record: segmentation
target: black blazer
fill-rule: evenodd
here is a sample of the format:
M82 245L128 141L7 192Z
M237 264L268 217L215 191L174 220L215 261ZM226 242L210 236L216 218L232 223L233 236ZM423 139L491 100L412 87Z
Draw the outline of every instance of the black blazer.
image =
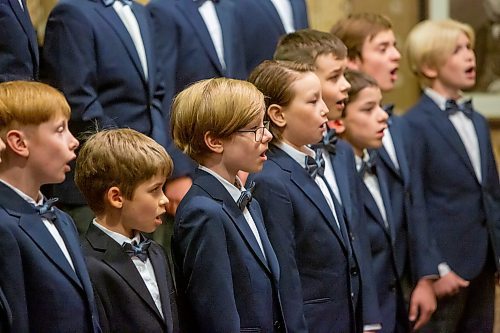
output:
M157 243L153 242L149 249L149 259L153 266L161 300L163 319L160 314L149 291L130 257L124 252L119 244L96 226L91 224L83 240L82 245L90 276L96 296L101 326L104 332L178 332L177 311L174 286L171 273L167 259L163 250Z

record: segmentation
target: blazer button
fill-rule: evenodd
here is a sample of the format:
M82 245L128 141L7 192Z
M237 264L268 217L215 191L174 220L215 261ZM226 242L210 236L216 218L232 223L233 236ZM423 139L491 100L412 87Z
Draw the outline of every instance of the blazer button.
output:
M389 286L389 290L392 292L396 292L396 282L394 281L390 283Z
M276 332L280 332L281 330L281 323L279 321L275 321L273 325L274 328Z
M357 267L351 267L350 269L350 273L352 276L356 276L358 275L358 271Z
M355 237L353 233L351 232L349 232L349 237L351 241L351 242L355 240Z

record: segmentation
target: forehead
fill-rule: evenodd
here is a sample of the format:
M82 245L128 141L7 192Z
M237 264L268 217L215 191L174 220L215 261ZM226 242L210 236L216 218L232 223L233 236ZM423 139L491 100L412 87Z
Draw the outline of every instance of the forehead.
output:
M340 70L347 66L347 58L344 58L340 59L335 55L332 53L328 53L330 54L324 54L320 55L317 57L315 62L316 72L330 72Z
M395 37L393 32L392 29L386 29L388 30L383 30L379 32L374 35L370 35L366 37L364 42L363 44L363 48L366 47L376 47L380 45L387 44L391 44L395 43Z

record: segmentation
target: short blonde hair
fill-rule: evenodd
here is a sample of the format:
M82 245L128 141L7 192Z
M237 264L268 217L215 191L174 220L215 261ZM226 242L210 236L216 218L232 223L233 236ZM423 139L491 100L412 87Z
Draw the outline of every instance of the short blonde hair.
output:
M346 46L348 50L348 58L352 60L358 58L362 60L362 51L365 41L372 39L381 32L389 30L392 30L392 25L388 18L382 15L373 13L356 13L338 21L331 29L330 32L341 40Z
M305 73L310 72L314 72L314 67L309 64L286 61L267 60L256 67L249 76L248 80L256 86L266 97L266 110L270 105L275 104L284 107L288 106L296 95L291 85ZM273 136L273 140L282 140L282 133L283 129L277 126L271 121L270 124L270 130ZM266 113L265 120L270 120Z
M456 46L456 41L461 33L465 33L473 47L475 40L475 35L471 26L451 19L443 20L425 20L416 25L410 32L407 38L406 45L406 52L411 70L419 79L420 83L423 88L431 86L432 81L424 75L422 69L426 66L430 68L436 69L443 65L452 54Z
M0 83L0 137L4 137L7 132L14 129L18 129L22 126L29 125L38 125L48 121L57 115L61 115L69 119L70 115L70 108L63 94L54 88L46 84L32 81L12 81Z
M171 174L173 167L172 160L163 147L152 139L137 131L123 128L124 129L109 129L98 132L90 136L84 144L77 157L75 173L75 182L87 201L90 208L98 215L104 212L105 204L105 195L109 188L116 186L120 189L126 199L132 199L137 186L158 174L167 177Z
M214 78L197 82L180 92L174 99L171 114L171 130L174 142L177 147L197 162L202 164L202 159L211 151L205 144L204 136L208 132L218 138L224 139L229 137L237 131L243 128L264 112L264 95L249 82L225 78Z

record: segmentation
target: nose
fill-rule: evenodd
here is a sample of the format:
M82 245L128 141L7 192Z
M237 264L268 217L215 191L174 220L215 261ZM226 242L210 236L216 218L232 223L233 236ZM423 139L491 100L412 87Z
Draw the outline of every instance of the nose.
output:
M321 116L326 118L326 116L329 112L329 110L324 101L321 97L320 100L317 102L320 103L320 114Z
M69 145L71 150L76 150L76 148L78 148L80 143L79 142L70 132L70 145Z
M272 133L268 129L264 127L264 132L263 137L261 141L262 143L266 143L271 141L273 137Z
M168 198L165 194L164 192L163 192L161 197L159 201L159 206L165 206L169 203L169 199Z
M386 111L380 106L378 106L377 113L377 118L379 122L387 123L388 117L389 117Z
M342 75L340 85L340 89L342 92L346 92L351 88L351 84L349 82L345 77L346 76Z
M401 54L399 50L398 50L396 46L393 46L392 50L391 57L393 60L398 61L401 59Z

